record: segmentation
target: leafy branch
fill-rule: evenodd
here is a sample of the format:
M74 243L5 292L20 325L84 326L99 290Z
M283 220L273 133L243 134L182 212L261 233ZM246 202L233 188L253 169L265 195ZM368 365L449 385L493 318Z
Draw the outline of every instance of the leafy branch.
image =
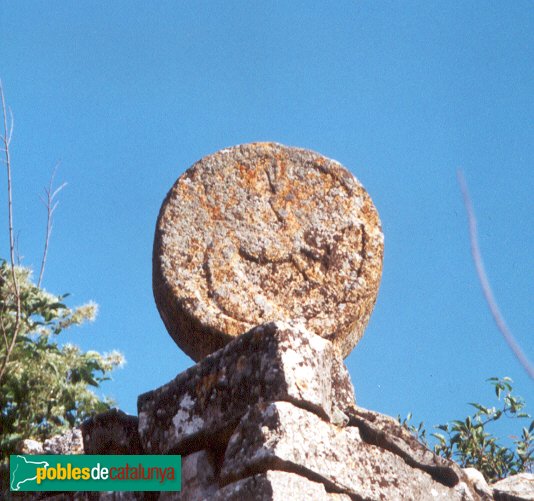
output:
M520 436L512 437L514 447L505 446L500 443L498 438L488 431L488 426L500 420L505 417L513 419L528 419L532 416L524 412L525 402L521 397L513 395L512 381L509 377L500 378L492 377L487 380L494 388L495 393L500 405L489 407L476 403L468 404L477 411L461 420L454 420L449 423L438 425L433 427L443 433L432 433L431 436L437 441L433 448L434 452L443 457L456 461L463 467L473 467L480 471L488 481L495 481L520 472L531 471L534 467L534 419L528 426L522 427ZM406 419L399 418L399 422L411 431L424 445L429 446L427 432L422 421L417 427L410 423L412 417L409 413Z
M42 440L78 424L89 415L109 408L111 401L101 399L87 387L96 388L109 378L108 374L123 363L123 357L117 352L102 354L95 351L82 352L79 348L71 344L60 345L57 341L58 335L66 329L94 319L98 308L93 302L71 310L64 302L65 296L54 296L32 283L30 269L17 267L15 271L20 286L21 312L20 330L0 388L0 448L2 457L15 450L17 444L24 438L36 438ZM13 297L6 293L12 288L9 263L0 261L0 321L7 332L13 330Z

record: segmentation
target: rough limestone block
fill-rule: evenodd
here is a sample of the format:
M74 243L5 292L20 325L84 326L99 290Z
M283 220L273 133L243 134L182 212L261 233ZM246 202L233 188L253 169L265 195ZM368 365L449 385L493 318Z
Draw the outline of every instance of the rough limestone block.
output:
M278 400L287 400L312 410L326 418L338 422L339 412L335 406L335 398L354 402L353 391L347 372L343 367L338 353L331 343L299 326L278 322L257 327L179 375L174 380L160 388L138 396L139 431L144 450L149 454L171 453L189 453L205 447L223 446L236 425L249 408L258 402L268 402Z
M311 501L351 501L350 495L328 493L323 484L311 481L306 478L293 473L278 471L268 471L265 473L252 476L228 485L217 492L211 501Z
M523 473L519 474L516 474L492 484L494 499L497 501L534 501L534 474L530 473Z
M493 500L493 495L492 490L489 486L481 472L474 468L469 467L467 468L462 468L462 470L470 482L473 486L476 492L482 497L484 497L489 500Z
M400 456L362 441L357 427L340 428L326 422L315 415L286 402L278 402L267 405L257 405L243 418L229 441L221 473L221 482L226 483L235 482L242 478L272 469L292 471L324 484L329 491L344 493L368 500L397 499L436 500L458 500L479 499L469 486L461 482L452 488L434 480L428 473L410 466Z
M117 409L114 409L97 415L88 419L81 425L85 454L143 454L138 432L138 418L127 414Z
M456 463L447 460L433 453L423 445L411 434L409 430L399 424L394 418L359 407L353 407L344 408L349 417L349 426L357 426L364 441L371 444L385 449L403 458L409 465L427 472L434 478L438 478L440 482L452 487L461 481L469 481L468 477Z
M156 228L153 256L153 290L158 309L167 329L177 344L196 362L256 325L279 320L301 320L309 330L335 343L345 358L362 336L376 299L382 270L383 236L377 212L369 196L357 179L339 163L313 152L272 143L255 143L222 150L197 162L178 179L162 204Z
M76 428L68 430L62 434L56 435L42 442L30 439L23 440L18 446L18 452L21 454L67 454L71 455L76 454L84 454L84 445L82 439L82 434L80 430Z
M23 439L18 445L17 449L17 453L24 454L30 454L39 455L44 454L43 443L36 440L30 439Z
M74 428L62 434L51 437L43 442L43 454L65 454L69 455L78 454L84 454L84 446L82 438L82 433L78 428Z
M186 456L182 457L182 468L181 473L182 477L182 490L179 492L161 492L159 496L159 501L169 501L173 500L180 501L195 501L208 499L212 499L219 487L217 482L215 462L210 453L204 450L202 450Z

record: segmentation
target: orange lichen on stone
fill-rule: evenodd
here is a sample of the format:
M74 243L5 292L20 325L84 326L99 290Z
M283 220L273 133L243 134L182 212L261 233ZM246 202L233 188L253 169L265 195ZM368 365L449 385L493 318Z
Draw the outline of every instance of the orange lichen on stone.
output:
M345 357L361 338L376 299L382 269L383 239L378 215L370 198L357 179L338 163L313 152L272 143L255 143L222 150L199 161L178 179L162 205L157 224L153 258L153 280L156 303L166 326L176 343L195 360L199 360L254 326L270 321L283 320L301 321L311 331L334 342Z

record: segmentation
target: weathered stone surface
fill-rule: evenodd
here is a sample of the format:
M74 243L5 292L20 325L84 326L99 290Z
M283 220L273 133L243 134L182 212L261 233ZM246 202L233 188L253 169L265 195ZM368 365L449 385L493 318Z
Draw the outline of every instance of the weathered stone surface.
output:
M76 428L74 428L62 434L54 436L44 441L43 446L44 454L84 454L84 446L82 438L82 434L80 430Z
M169 501L173 500L180 501L192 501L212 499L219 488L216 476L216 467L214 459L210 453L205 450L201 450L182 458L182 490L179 492L160 492L159 501Z
M493 494L496 501L534 501L534 474L530 473L522 473L520 474L514 475L499 481L491 485L493 489Z
M467 477L456 463L449 461L434 454L420 443L410 432L391 417L359 407L346 408L349 418L349 425L358 427L363 440L368 443L385 449L403 458L409 465L425 471L445 485L454 486L461 480L465 481Z
M357 427L339 428L322 420L314 414L298 408L287 402L278 402L267 405L258 405L244 416L228 444L221 473L221 481L231 483L242 478L274 469L295 472L312 480L320 482L330 491L342 493L368 500L393 499L403 499L432 500L436 499L457 500L480 499L470 486L461 481L451 488L435 480L427 473L406 463L401 457L391 452L363 441Z
M158 492L149 492L145 493L141 492L122 491L107 491L105 492L80 492L64 494L56 499L55 497L50 499L47 498L47 501L156 501L158 498Z
M345 358L361 338L376 299L382 269L383 239L378 215L370 198L357 179L338 163L313 152L272 143L255 143L222 150L197 162L179 178L165 199L158 218L153 253L153 288L158 309L169 332L177 344L196 361L215 351L256 325L277 320L301 320L309 330L336 343Z
M467 468L462 468L462 470L471 484L472 484L478 494L482 496L486 499L493 499L492 489L489 486L481 472L474 468L469 467Z
M81 431L77 428L73 428L62 434L56 435L46 440L42 443L36 440L28 439L23 440L18 446L18 452L21 454L84 454L84 448Z
M333 395L332 398L333 407L338 417L341 410L343 414L343 421L348 423L348 416L345 415L347 411L356 405L355 395L355 391L351 381L349 373L342 359L341 355L332 357L331 382ZM337 421L334 417L331 421Z
M26 439L21 441L17 448L17 452L21 454L32 454L36 455L44 454L43 446L42 442L36 440L30 439Z
M338 353L332 343L306 330L301 326L278 322L258 327L241 336L225 347L179 375L174 380L158 389L141 395L138 400L139 422L139 432L145 453L155 454L172 452L185 454L207 447L224 446L234 428L252 404L280 400L290 401L337 422L341 418L334 399L339 398L343 403L343 407L354 404L352 385Z
M304 477L291 473L280 471L268 471L265 473L252 476L228 485L217 492L211 501L311 501L351 501L350 495L328 493L323 484L311 481Z
M138 418L135 416L131 416L117 409L111 409L111 410L97 415L87 420L82 424L81 428L83 436L83 441L86 454L143 454L138 432Z

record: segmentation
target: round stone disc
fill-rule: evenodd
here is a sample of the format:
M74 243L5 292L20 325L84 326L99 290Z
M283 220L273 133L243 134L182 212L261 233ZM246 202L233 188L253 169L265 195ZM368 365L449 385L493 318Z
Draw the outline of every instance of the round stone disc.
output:
M225 149L203 158L180 176L163 202L156 227L153 257L153 288L157 307L169 333L186 354L198 361L256 325L275 320L301 321L309 330L333 342L346 357L362 336L376 299L381 275L383 254L383 236L377 212L369 196L357 179L337 162L310 151L271 143L253 143Z

